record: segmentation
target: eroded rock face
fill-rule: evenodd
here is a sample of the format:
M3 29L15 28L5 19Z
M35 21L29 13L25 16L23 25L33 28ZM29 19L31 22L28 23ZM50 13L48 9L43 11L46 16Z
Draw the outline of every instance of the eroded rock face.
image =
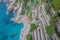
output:
M17 34L15 33L11 35L11 38L15 37Z

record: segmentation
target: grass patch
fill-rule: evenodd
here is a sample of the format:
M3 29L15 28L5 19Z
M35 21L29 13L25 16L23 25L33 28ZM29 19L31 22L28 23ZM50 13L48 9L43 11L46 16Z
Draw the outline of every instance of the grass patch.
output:
M31 33L34 29L35 31L36 25L32 23L31 26L30 31Z
M32 40L32 35L30 34L29 33L26 37L27 40Z

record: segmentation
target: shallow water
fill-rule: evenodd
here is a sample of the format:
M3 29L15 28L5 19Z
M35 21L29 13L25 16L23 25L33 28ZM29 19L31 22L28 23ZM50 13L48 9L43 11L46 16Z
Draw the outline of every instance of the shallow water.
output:
M7 11L6 13L7 9L6 3L0 3L0 40L19 40L19 38L21 30L24 26L21 22L21 24L15 24L17 23L13 24L15 23L10 21L10 20L13 16L13 11L8 14L10 15L6 15Z

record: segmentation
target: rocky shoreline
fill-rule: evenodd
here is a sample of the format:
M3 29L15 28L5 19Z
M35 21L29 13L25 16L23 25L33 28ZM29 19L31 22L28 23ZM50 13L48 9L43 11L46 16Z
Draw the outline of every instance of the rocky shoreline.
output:
M19 40L26 40L26 36L29 32L30 28L29 19L25 14L24 16L20 15L20 13L22 9L22 3L17 3L17 6L13 6L13 5L15 1L16 0L11 0L7 1L9 2L7 5L8 8L7 9L8 12L7 13L8 15L10 11L13 10L14 10L14 17L10 20L13 21L15 22L13 23L23 23L24 24L24 28L21 30L21 34L20 35Z

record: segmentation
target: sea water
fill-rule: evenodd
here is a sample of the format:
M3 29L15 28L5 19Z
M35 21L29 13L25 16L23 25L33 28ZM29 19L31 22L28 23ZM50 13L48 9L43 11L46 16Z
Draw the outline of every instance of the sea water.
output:
M14 18L13 11L11 11L7 16L6 12L7 14L7 8L6 3L2 3L4 2L0 3L0 40L19 40L20 35L21 31L21 30L24 26L22 23L18 24L11 21L10 21L13 16Z

